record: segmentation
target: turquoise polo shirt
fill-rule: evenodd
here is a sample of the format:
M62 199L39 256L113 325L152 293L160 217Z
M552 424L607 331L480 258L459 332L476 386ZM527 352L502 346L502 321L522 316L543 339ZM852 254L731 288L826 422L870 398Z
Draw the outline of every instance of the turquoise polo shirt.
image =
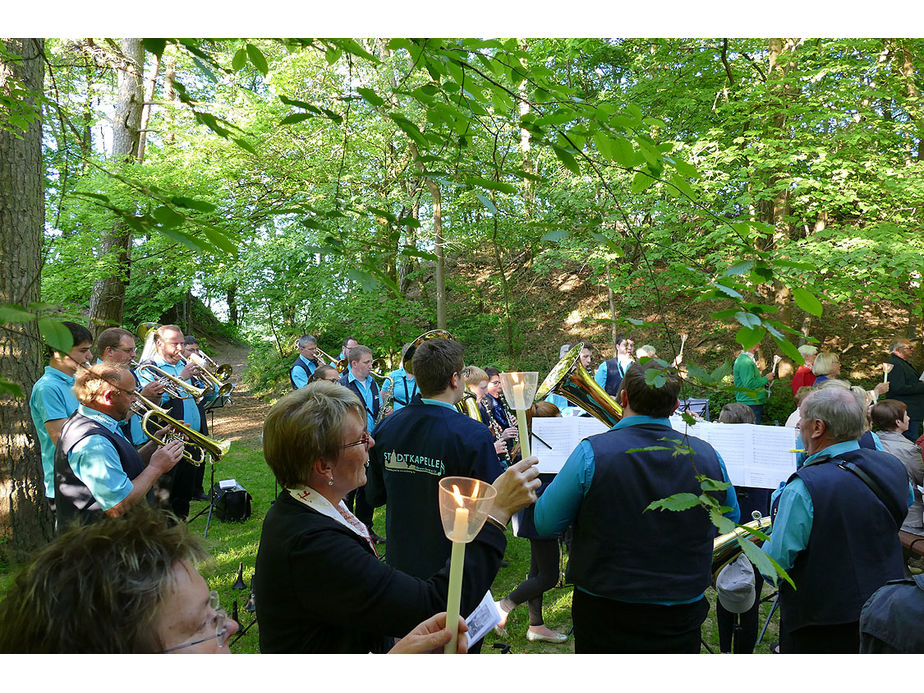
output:
M30 399L30 411L40 444L46 498L54 498L54 459L55 447L45 426L46 421L66 419L77 410L79 404L73 392L74 378L51 366L46 366L43 374L33 387Z

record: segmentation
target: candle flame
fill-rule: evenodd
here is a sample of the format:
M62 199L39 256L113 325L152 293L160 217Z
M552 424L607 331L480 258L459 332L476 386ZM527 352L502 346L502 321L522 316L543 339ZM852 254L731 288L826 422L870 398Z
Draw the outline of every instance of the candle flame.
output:
M459 507L463 507L464 505L463 497L458 486L453 483L453 494L452 494L456 501Z
M511 372L510 374L511 380L512 380L514 384L518 384L522 381L520 380L521 376L521 373L517 372Z
M475 486L471 494L472 498L477 498L480 487L480 481L476 480Z

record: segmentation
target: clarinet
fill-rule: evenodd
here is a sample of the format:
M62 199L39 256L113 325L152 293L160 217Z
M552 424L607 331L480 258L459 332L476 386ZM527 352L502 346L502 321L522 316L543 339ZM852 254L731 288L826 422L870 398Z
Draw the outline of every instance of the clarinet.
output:
M498 398L503 407L509 426L514 426L517 419L516 414L512 411L507 402L503 393L501 391ZM517 434L513 439L513 448L517 448L519 441L519 435Z
M486 410L488 417L487 424L495 440L501 440L503 432L503 428L494 416L490 400L486 396L481 400L480 405ZM509 453L505 446L504 453L498 453L499 458L507 465L509 465L510 459Z

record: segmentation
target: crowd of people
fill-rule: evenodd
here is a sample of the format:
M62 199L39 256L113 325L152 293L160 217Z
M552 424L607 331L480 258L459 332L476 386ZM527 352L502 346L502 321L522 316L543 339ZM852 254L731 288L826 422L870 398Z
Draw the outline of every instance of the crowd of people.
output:
M262 653L439 652L457 629L460 652L478 653L482 642L468 643L464 618L447 628L445 612L451 553L438 510L438 482L449 475L476 478L496 489L486 523L467 548L460 612L467 615L485 599L503 563L508 531L530 543L530 572L520 584L495 602L497 634L507 636L509 614L521 604L528 605L527 640L561 644L572 638L576 653L699 653L710 585L718 587L717 616L722 652L752 652L763 583L779 591L781 653L900 651L906 646L892 635L909 620L895 616L894 599L905 599L912 611L923 596L907 582L923 566L900 542L899 532L924 535L922 514L924 382L910 361L912 342L899 338L891 346L883 381L869 391L841 379L839 356L806 343L791 385L798 407L786 424L798 428L796 469L777 490L731 484L724 460L710 444L672 426L685 376L681 350L669 365L650 344L635 351L633 338L623 335L591 376L622 415L606 432L582 439L557 474L539 474L536 456L523 456L518 421L504 395L500 369L465 364L463 346L443 331L404 345L398 369L377 373L372 349L347 336L336 359L320 351L315 335L302 335L289 375L292 390L273 405L263 424L264 458L281 489L263 521L253 583ZM29 400L41 447L45 492L60 537L30 560L0 604L0 652L225 652L239 625L222 611L194 564L205 554L184 528L191 500L204 495L201 456L176 430L208 435L202 402L217 389L190 350L199 346L175 325L151 327L148 352L136 362L135 334L113 327L93 339L84 326L66 322L75 346L66 354L54 351ZM762 425L778 359L762 373L756 344L737 355L733 371L736 401L721 408L719 423ZM772 531L762 550L786 574L738 558L715 575L713 547L718 519L735 523L752 515L772 518ZM543 621L543 594L558 585L562 546L569 552L565 582L572 586L572 634L550 630ZM581 404L559 390L532 404L525 418L590 415ZM679 511L648 511L651 502L681 493L698 500ZM142 415L155 404L170 415L155 433L141 426ZM593 350L563 345L559 358L571 353L590 378ZM91 619L71 602L91 602L98 615ZM374 508L384 506L384 527L373 529ZM120 610L137 616L127 631ZM81 636L92 622L94 637Z

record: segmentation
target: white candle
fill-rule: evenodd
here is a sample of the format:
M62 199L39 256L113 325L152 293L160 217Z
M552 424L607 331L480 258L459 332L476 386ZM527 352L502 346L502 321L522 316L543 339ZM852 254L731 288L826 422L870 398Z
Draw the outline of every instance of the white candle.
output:
M522 458L530 457L530 451L529 432L527 426L526 411L521 409L516 409L518 425L520 446L521 450Z
M452 534L452 550L450 564L450 577L447 602L447 626L453 634L452 638L444 647L444 654L452 654L456 652L458 641L458 622L460 611L462 572L464 563L465 541L468 534L468 525L469 509L460 507L456 509Z

